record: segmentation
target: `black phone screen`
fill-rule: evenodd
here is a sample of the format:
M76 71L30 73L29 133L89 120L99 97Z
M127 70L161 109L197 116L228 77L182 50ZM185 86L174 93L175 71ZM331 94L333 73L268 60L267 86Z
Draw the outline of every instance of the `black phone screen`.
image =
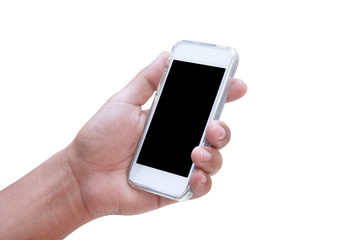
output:
M137 163L185 177L188 177L192 164L191 153L194 148L199 145L225 71L224 68L210 66L175 60L174 60L169 71L167 79L160 97L158 103L138 157Z

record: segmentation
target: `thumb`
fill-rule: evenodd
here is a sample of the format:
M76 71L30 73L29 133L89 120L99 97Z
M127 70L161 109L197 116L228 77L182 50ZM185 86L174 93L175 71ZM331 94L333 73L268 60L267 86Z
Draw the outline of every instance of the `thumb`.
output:
M168 58L169 53L163 51L153 62L137 74L135 78L131 82L126 85L126 87L119 92L116 97L118 100L131 104L140 106L146 103L146 102L152 95L154 91L156 91Z

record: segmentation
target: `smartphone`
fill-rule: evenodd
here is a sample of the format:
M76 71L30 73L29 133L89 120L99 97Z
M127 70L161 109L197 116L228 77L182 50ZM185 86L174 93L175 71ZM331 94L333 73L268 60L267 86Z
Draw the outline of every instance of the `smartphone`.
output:
M136 188L178 201L189 199L193 194L189 182L191 174L195 167L191 159L191 152L197 146L210 146L205 136L207 126L212 120L219 119L229 91L230 85L238 64L238 54L233 48L222 46L191 41L180 41L174 45L166 65L145 124L144 129L137 146L128 173L128 181L130 185Z

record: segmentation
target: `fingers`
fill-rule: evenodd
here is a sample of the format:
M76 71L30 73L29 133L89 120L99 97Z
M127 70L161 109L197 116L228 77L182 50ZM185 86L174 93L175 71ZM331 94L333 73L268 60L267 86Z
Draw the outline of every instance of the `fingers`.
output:
M229 143L231 137L231 133L229 128L224 122L216 120L217 121L212 121L208 126L206 130L206 137L210 144L214 147L218 149L222 148Z
M242 97L246 94L247 90L247 85L240 79L233 79L227 98L227 102L231 102L236 100Z
M212 185L212 181L210 177L210 176L200 169L196 169L192 174L191 178L190 179L190 185L192 189L193 193L193 195L192 199L194 199L202 196L206 194L210 191Z
M168 58L169 53L163 51L154 61L140 72L137 75L126 87L117 94L116 98L124 102L131 104L140 106L144 104L152 95L154 91L156 91Z
M193 172L190 180L190 184L193 191L194 195L193 199L204 195L210 191L212 184L211 178L210 177L219 171L222 165L223 160L221 155L219 149L227 145L230 140L230 130L226 124L220 121L212 121L207 128L206 132L206 136L208 140L212 147L197 147L192 151L191 156L192 160L197 167L197 169Z
M198 168L203 170L203 171L211 176L217 173L220 169L222 165L222 157L220 153L217 149L210 147L197 147L191 152L191 157L194 163Z
M165 66L170 53L162 52L154 61L140 72L137 75L126 87L113 97L119 100L131 104L140 106L144 104L152 95L157 88L159 84L163 70ZM247 86L242 80L238 79L233 79L231 85L229 93L227 97L227 102L235 101L245 95L247 91Z

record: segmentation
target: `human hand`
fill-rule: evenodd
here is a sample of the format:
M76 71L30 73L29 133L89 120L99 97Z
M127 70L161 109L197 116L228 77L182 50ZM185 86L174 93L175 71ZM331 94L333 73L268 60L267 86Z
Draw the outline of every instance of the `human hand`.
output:
M133 188L127 183L127 172L138 141L141 135L149 110L142 110L141 106L149 99L156 90L169 54L164 52L156 60L143 70L122 90L110 98L101 108L85 125L80 131L72 143L65 149L68 163L74 176L77 180L83 203L92 218L112 214L137 214L145 212L173 203L174 201ZM205 195L211 189L211 175L215 174L221 167L222 159L219 149L225 146L230 140L230 131L226 124L220 121L212 121L207 128L206 136L212 147L196 147L190 156L198 169L193 172L190 181L195 198ZM241 80L234 79L231 86L227 101L232 101L241 97L246 93L247 87Z

